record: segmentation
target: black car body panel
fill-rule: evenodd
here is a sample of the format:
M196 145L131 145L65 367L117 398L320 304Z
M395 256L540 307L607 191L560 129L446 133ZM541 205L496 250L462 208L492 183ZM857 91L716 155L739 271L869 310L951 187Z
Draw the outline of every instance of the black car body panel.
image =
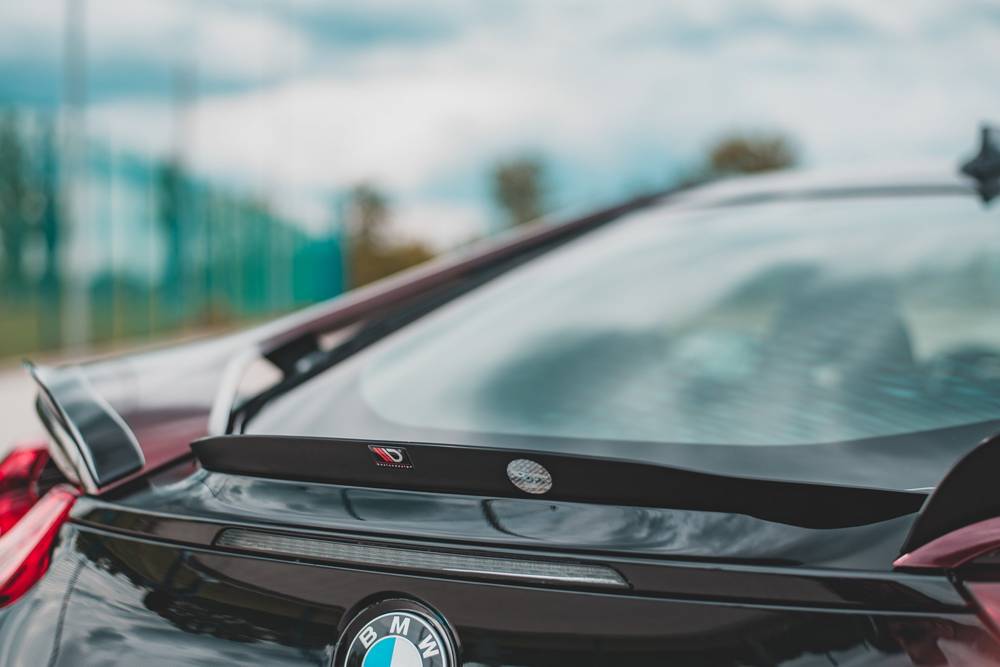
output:
M340 630L375 591L424 601L448 619L457 635L464 665L590 665L623 664L746 665L907 664L908 657L943 657L936 643L942 638L972 638L984 657L996 648L973 614L960 612L928 614L877 611L847 612L813 608L764 607L518 587L345 569L278 560L240 557L74 529L67 531L50 576L31 597L9 613L0 634L6 664L124 664L187 665L250 663L301 665L328 665ZM32 637L13 633L43 623L60 629L54 636Z
M971 637L983 656L999 649L947 577L893 573L886 571L911 517L846 529L807 529L730 514L479 497L272 480L207 472L185 475L185 466L108 500L80 501L45 581L5 613L0 639L8 664L133 664L137 655L147 664L223 664L244 660L274 664L327 664L342 629L357 609L385 595L419 600L439 611L455 628L464 664L508 665L633 664L829 664L829 660L901 661L946 637ZM407 548L601 564L615 568L629 583L627 590L603 591L583 586L532 585L394 568L352 568L307 557L263 555L215 545L220 532L233 527ZM45 622L61 631L35 638L20 633Z

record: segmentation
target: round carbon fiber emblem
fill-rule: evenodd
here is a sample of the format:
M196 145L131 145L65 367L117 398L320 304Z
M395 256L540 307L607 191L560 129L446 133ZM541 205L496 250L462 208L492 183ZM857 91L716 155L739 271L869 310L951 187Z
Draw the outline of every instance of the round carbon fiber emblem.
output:
M333 664L338 667L455 667L455 647L450 635L435 613L422 605L409 600L385 600L365 609L350 622L341 638Z
M527 459L514 459L507 466L507 475L511 482L518 488L526 493L538 495L548 492L552 487L552 478L548 470L537 462Z

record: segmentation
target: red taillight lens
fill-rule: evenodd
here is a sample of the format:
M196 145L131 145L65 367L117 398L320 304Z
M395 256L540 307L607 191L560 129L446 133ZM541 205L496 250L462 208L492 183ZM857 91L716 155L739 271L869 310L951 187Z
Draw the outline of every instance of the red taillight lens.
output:
M47 570L51 556L52 545L78 494L77 490L68 485L59 485L52 488L39 499L38 481L48 460L48 451L43 447L26 447L13 450L0 464L0 606L8 605L26 592Z
M898 558L893 565L898 569L929 570L956 569L988 553L1000 549L1000 518L992 518L969 525L946 534Z
M37 482L49 457L47 449L43 446L32 446L14 449L0 464L0 536L5 535L38 500Z
M896 560L894 564L896 568L917 571L949 571L953 573L958 583L978 609L979 614L996 638L1000 639L1000 566L996 556L1000 551L1000 516L971 524L953 531L935 539Z
M986 582L966 581L964 586L979 608L981 617L991 625L994 633L1000 634L1000 583L994 582Z
M61 485L51 489L39 502L28 511L16 525L0 538L0 606L8 605L26 592L46 571L50 562L52 545L59 529L65 521L78 494L75 489L67 485Z

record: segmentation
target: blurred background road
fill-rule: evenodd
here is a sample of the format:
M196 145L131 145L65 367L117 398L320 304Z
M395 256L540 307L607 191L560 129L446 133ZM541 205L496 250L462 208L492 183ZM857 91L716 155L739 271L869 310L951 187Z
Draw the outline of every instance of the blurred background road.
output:
M32 403L33 392L31 383L19 365L8 365L0 366L0 405L2 405L2 427L0 427L0 455L15 443L39 434L40 429Z
M23 355L55 360L247 325L339 294L467 243L551 212L578 212L640 194L742 173L797 167L854 167L886 162L955 164L962 148L973 149L976 125L1000 111L1000 8L992 1L755 0L741 3L578 0L566 3L374 0L363 2L184 0L37 0L0 3L0 432L0 444L31 432L30 387L16 363Z

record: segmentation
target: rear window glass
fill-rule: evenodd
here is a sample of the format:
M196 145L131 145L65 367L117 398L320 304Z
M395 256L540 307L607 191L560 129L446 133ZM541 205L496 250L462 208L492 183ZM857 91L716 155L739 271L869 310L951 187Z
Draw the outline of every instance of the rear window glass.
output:
M360 393L368 409L387 422L410 427L518 435L703 444L772 445L832 442L955 426L994 419L1000 414L1000 214L967 197L886 197L776 203L669 214L662 209L635 214L587 236L495 280L400 331L351 362L360 369Z

